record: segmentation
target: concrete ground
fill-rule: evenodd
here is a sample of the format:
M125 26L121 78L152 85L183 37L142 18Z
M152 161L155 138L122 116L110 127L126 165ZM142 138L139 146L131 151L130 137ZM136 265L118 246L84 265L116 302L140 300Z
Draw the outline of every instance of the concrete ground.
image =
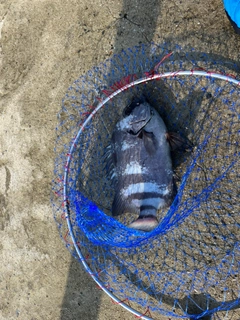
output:
M53 219L50 200L51 182L53 176L55 129L57 122L56 115L60 108L62 98L72 82L91 68L120 50L137 44L153 41L160 43L164 41L186 45L208 52L212 52L239 61L240 39L234 32L224 12L221 0L119 0L5 0L0 2L1 71L0 76L0 258L0 320L17 319L21 320L56 319L68 320L81 319L99 320L108 319L135 319L132 315L119 306L112 304L108 296L99 290L77 261L73 259L60 240L57 228Z

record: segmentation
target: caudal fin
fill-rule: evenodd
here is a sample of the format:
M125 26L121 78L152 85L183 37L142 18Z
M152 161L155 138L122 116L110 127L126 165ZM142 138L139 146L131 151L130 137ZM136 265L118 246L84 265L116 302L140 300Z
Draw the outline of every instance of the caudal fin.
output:
M148 232L151 231L158 226L158 221L156 217L154 216L149 216L143 217L145 216L141 216L136 220L134 221L127 227L139 230Z

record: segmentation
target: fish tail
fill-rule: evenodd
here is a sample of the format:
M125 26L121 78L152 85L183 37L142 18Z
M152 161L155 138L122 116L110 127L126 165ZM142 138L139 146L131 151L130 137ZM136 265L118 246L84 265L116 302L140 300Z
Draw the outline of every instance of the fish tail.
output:
M157 211L155 207L153 206L148 205L147 207L146 205L140 207L140 214L137 220L134 221L127 227L139 230L148 232L153 230L153 229L157 227L158 223L156 212Z
M142 231L148 232L151 231L158 226L158 221L156 217L154 216L148 216L144 217L138 216L140 217L129 225L127 226L130 228L136 229Z

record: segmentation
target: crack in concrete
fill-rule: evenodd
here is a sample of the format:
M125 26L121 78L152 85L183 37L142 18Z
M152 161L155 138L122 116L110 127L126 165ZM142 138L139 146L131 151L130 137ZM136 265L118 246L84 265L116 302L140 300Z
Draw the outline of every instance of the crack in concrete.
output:
M144 27L140 24L135 22L129 18L127 13L122 13L124 12L119 13L119 16L121 17L116 17L113 13L108 4L104 2L104 4L101 0L101 5L106 7L111 16L114 20L108 25L104 28L98 29L94 31L93 29L92 32L100 31L104 32L101 34L104 34L106 30L111 28L112 27L120 20L126 20L131 24L136 26L139 27L140 31L143 37L144 38L145 38L148 43L152 42L149 40L144 32L144 31L141 30Z
M11 173L7 166L5 166L6 176L5 186L6 190L5 192L7 196L7 194L10 186L11 178Z

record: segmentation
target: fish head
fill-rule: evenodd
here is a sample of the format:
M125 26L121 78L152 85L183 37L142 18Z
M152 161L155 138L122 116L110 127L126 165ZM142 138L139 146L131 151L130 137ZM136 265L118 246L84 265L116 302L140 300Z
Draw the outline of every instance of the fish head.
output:
M125 112L126 116L130 116L129 127L129 132L135 135L137 135L147 124L151 119L153 115L153 111L149 103L144 99L134 99L130 105L125 108Z

